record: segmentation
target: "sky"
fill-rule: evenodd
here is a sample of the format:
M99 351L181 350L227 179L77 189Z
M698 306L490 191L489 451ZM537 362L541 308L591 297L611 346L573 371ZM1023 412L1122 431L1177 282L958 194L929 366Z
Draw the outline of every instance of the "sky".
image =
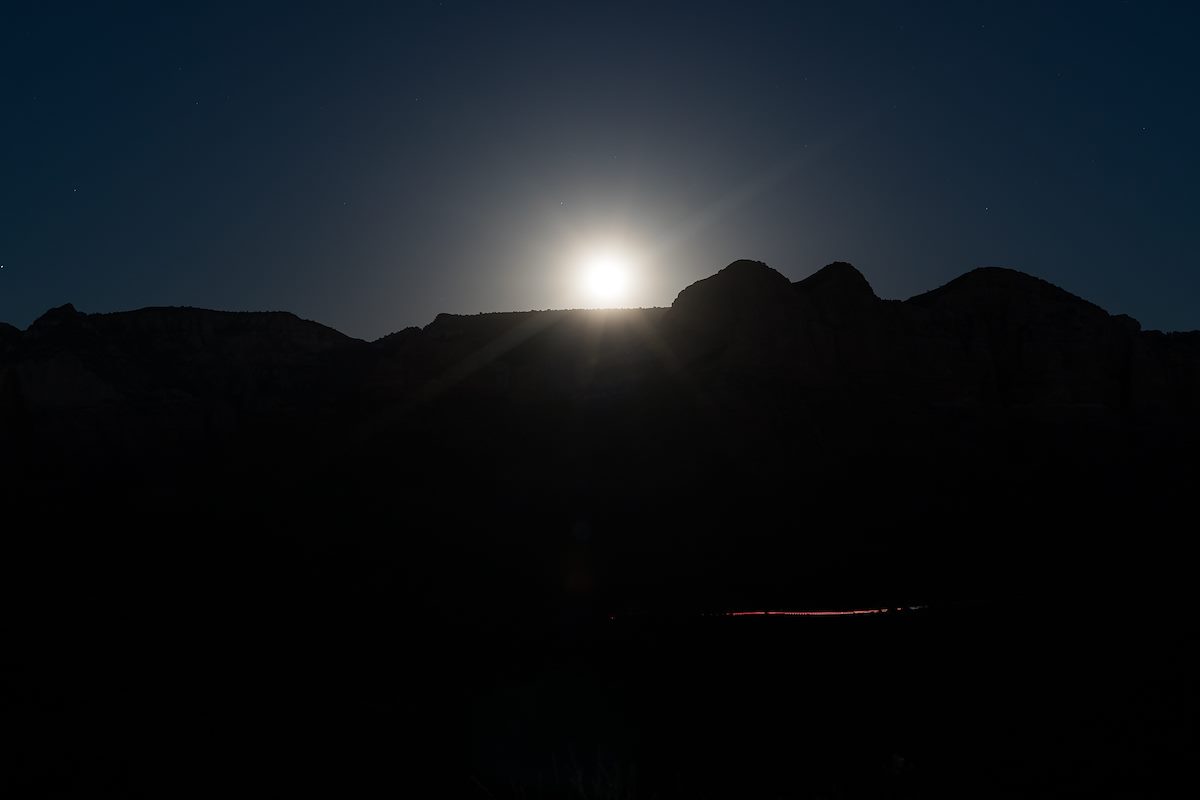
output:
M604 253L622 262L628 281L618 305L669 305L680 289L739 258L761 259L796 281L835 259L854 262L882 297L906 299L983 265L1019 268L1154 329L1200 329L1200 102L1200 5L1180 3L616 2L415 2L400 3L4 3L0 20L0 319L24 328L48 308L69 302L88 313L177 304L231 310L288 310L364 339L432 321L436 314L589 306L582 265Z

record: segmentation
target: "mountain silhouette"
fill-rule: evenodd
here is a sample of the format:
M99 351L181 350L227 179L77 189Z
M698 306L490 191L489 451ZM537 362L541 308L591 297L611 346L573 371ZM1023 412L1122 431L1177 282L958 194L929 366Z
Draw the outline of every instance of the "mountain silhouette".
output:
M838 261L795 283L761 262L741 260L683 289L669 308L438 315L430 324L365 342L287 313L234 313L175 307L90 315L67 305L52 309L23 331L0 324L0 482L5 511L3 584L37 685L74 693L110 716L125 713L66 666L105 652L126 654L96 674L137 698L147 720L159 695L173 697L172 714L207 719L211 709L267 707L279 754L304 751L287 732L296 696L307 696L322 724L343 725L343 693L385 685L402 662L412 681L447 688L413 697L406 713L423 721L426 743L407 752L441 765L455 713L472 713L469 699L449 700L480 659L518 665L615 615L691 615L743 608L822 608L1017 603L1023 608L1083 606L1108 610L1186 608L1191 576L1177 519L1190 519L1200 428L1200 333L1152 332L1037 278L1009 269L981 268L906 301L880 299L857 268ZM236 657L266 672L221 679L223 659ZM312 694L317 668L340 681ZM348 738L342 763L371 743ZM155 673L136 665L164 660L181 665Z
M428 514L452 518L465 513L460 498L474 498L500 514L534 515L534 527L618 526L618 540L659 523L675 530L637 533L638 545L667 559L684 535L697 556L687 596L707 594L709 559L730 568L732 552L779 526L767 523L807 494L883 492L897 496L897 516L927 513L920 486L947 480L957 487L972 471L1044 493L1039 477L1075 483L1100 463L1123 469L1115 448L1167 447L1155 469L1194 433L1200 408L1200 333L1153 333L1037 278L1009 269L981 268L904 302L879 299L858 269L838 261L795 283L761 262L741 260L683 289L669 309L440 315L423 329L410 328L368 344L287 313L234 313L175 307L86 315L68 304L49 311L22 333L6 325L0 340L0 417L7 485L23 492L75 490L113 497L108 478L170 497L189 493L200 475L236 475L253 467L282 492L323 475L333 485L398 494ZM765 591L764 565L752 558L729 591ZM847 537L807 543L817 550L856 552L863 544ZM216 492L221 501L261 509L239 490ZM1067 473L1045 460L1077 448ZM805 533L783 533L788 551ZM666 522L683 514L688 534ZM622 513L644 521L616 525Z

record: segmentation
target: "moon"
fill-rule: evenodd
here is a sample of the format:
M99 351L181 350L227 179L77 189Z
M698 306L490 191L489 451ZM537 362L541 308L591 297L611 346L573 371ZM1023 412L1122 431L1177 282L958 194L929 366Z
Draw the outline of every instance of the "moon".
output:
M591 303L600 306L613 306L627 300L633 277L633 261L627 254L611 249L591 251L584 259L581 275L581 283L585 294Z

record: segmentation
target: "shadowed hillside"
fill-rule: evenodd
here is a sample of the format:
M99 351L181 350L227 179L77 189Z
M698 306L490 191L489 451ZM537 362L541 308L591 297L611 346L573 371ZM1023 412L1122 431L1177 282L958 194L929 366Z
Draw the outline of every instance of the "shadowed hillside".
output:
M230 702L279 735L303 715L290 701L321 670L339 677L306 700L316 718L373 728L375 717L342 716L398 668L397 631L422 655L405 662L415 681L483 683L470 651L519 669L566 642L588 641L611 614L685 615L741 608L1084 606L1121 614L1193 606L1183 554L1200 432L1200 333L1152 333L1039 279L1009 269L981 268L909 301L880 300L854 266L837 262L794 284L761 262L740 261L682 290L670 308L448 315L367 344L286 313L229 313L176 307L86 315L67 305L50 311L24 331L0 325L0 464L5 512L3 574L14 631L24 646L18 679L64 699L72 723L120 715L125 692L145 725L166 730ZM408 711L428 735L408 755L442 764L474 696L465 689L457 698L415 697ZM156 787L139 769L142 734L125 732L108 757L73 768L118 786L129 769ZM61 771L35 743L59 734L38 728L21 763L52 784ZM48 724L38 697L22 696L16 705ZM173 697L165 718L146 697ZM78 658L100 664L79 679Z

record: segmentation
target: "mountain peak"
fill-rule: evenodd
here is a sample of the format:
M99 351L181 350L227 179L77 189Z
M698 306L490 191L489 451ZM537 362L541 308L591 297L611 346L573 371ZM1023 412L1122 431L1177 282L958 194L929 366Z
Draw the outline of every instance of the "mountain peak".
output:
M75 325L87 315L80 312L69 302L60 306L49 309L29 326L28 332L38 335L60 329L65 326Z
M827 265L811 275L793 284L796 289L803 291L816 291L824 293L831 293L844 297L858 297L878 299L870 284L858 269L848 262L835 261Z
M764 262L750 259L738 259L718 271L717 275L724 275L728 278L746 279L750 276L772 276L780 274Z
M934 307L949 305L958 308L1017 308L1022 315L1045 312L1051 308L1069 308L1082 315L1105 320L1110 316L1104 309L1048 281L1018 270L1004 267L978 267L950 281L942 286L911 298L907 302L917 306Z
M838 324L846 314L853 314L862 309L874 306L879 300L866 278L851 264L839 261L831 263L804 279L791 284L795 291L809 299L830 323Z
M731 308L787 299L790 282L780 273L761 261L742 259L731 263L714 275L696 282L683 289L672 304L672 308L683 309L719 307Z

